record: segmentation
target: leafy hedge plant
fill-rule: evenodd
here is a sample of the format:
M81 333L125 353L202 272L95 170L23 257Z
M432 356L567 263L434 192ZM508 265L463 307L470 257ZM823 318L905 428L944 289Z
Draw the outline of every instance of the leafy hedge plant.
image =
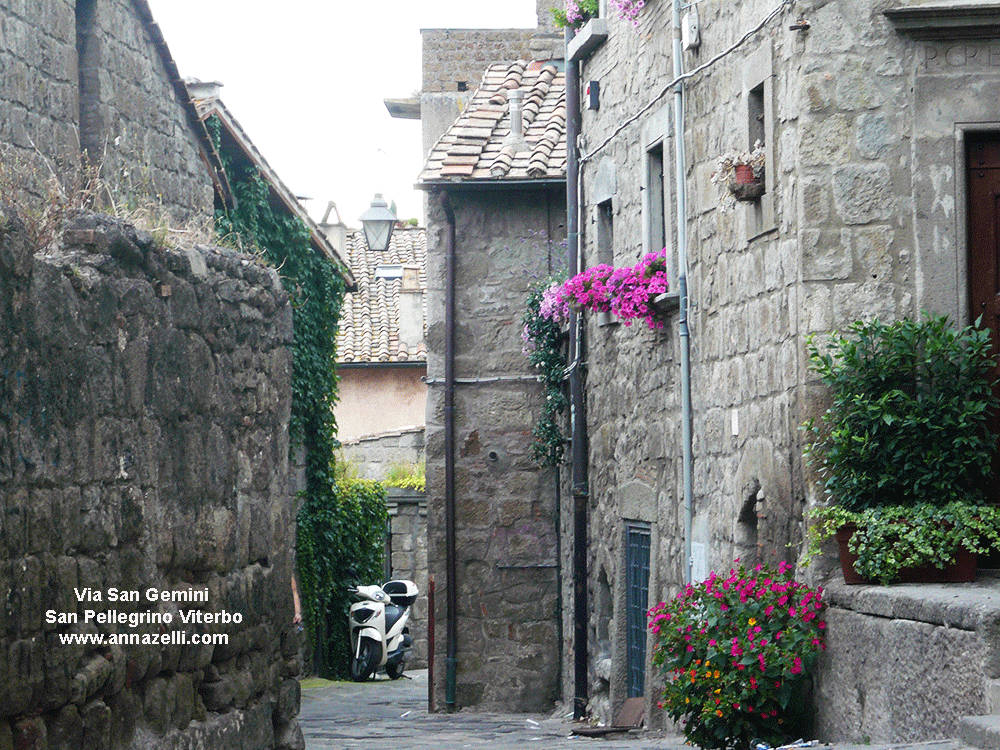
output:
M812 419L804 426L813 438L806 452L819 460L825 480L825 490L835 504L853 512L883 505L927 503L940 506L955 501L979 501L989 478L995 439L986 426L987 412L995 402L987 376L991 361L987 355L990 345L988 332L971 326L955 330L945 316L924 315L923 320L904 319L896 322L860 321L850 324L847 335L832 335L823 350L812 337L808 341L811 367L832 390L832 404L817 425Z
M341 480L324 491L305 493L299 514L297 552L304 619L315 637L313 657L315 670L322 677L348 677L350 642L347 619L350 603L347 587L358 582L370 583L382 581L387 514L384 489L379 482L366 480Z
M714 573L704 582L689 585L674 599L650 609L650 629L655 639L653 662L665 675L662 706L674 720L682 721L686 738L697 747L720 749L753 747L760 739L776 747L797 736L807 710L809 677L819 652L825 648L822 589L813 590L792 579L791 566L781 562L777 571L760 564L750 570L741 564L724 577Z

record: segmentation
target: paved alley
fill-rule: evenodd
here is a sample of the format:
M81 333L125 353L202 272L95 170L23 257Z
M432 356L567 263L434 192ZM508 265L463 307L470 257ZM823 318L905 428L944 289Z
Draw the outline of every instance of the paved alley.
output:
M431 714L427 713L427 671L419 670L408 674L410 678L392 682L383 676L368 683L337 682L309 679L303 682L300 721L308 750L458 750L468 748L489 748L493 750L528 750L532 747L561 749L630 750L690 750L681 736L656 731L611 735L604 738L587 738L570 735L573 725L571 718L521 714L503 714L467 711ZM820 750L970 750L957 739L931 742L882 745L822 745Z
M492 750L523 750L527 747L554 748L582 748L592 746L603 750L656 748L660 750L683 747L683 738L654 732L637 735L616 735L612 738L598 739L571 736L572 720L543 715L503 714L464 711L452 714L427 712L427 671L419 670L409 674L412 679L391 681L382 676L374 682L360 683L308 680L303 683L300 721L306 740L306 750L421 750L426 747L441 750L488 747Z

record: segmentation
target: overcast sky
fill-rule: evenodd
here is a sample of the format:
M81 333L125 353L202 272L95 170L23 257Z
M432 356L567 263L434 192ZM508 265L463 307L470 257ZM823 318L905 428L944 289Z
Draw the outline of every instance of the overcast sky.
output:
M535 0L425 0L380 0L376 3L341 0L285 0L277 3L258 0L148 0L182 76L223 82L222 99L271 166L293 192L313 198L306 205L314 218L321 218L329 199L335 201L345 223L354 228L376 191L397 202L399 218L421 218L421 194L411 188L422 165L419 121L392 119L381 101L385 98L406 98L418 92L421 84L421 28L536 27Z

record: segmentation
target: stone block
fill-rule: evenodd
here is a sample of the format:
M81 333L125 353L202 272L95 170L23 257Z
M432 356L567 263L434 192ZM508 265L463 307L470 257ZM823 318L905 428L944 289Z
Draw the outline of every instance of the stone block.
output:
M276 725L275 738L275 750L305 750L306 746L301 727L297 718L293 718L287 724L281 725Z
M279 685L273 718L276 726L289 724L299 713L301 696L301 687L298 679L286 679Z
M83 745L84 728L83 719L75 705L70 704L64 706L49 720L47 732L49 750L79 750ZM0 747L4 747L2 741L0 741Z
M801 165L807 167L828 167L842 162L849 149L851 130L847 117L841 114L837 114L822 118L815 118L810 122L804 124L800 129L799 160Z
M46 726L41 716L33 716L20 719L14 724L12 733L13 745L17 750L48 750L48 738Z
M224 712L234 704L235 692L233 680L227 676L212 682L203 682L199 684L198 689L206 709L213 712Z
M111 750L111 708L101 700L95 700L84 705L80 712L83 725L83 741L81 747L96 750Z
M896 124L879 111L878 113L864 113L858 117L855 126L855 141L858 152L867 159L876 159L884 157L886 152L893 146L898 143L898 138Z
M832 169L832 188L834 204L837 213L846 224L864 224L876 221L887 221L892 218L897 204L892 191L892 181L890 172L884 164L861 165L857 164L841 164Z
M803 230L802 255L803 277L804 281L824 281L850 278L853 268L853 261L850 245L850 235L839 232L816 230Z

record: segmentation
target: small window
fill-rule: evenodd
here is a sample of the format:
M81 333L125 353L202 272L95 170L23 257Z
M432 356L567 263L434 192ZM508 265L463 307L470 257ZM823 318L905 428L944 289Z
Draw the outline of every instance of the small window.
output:
M614 265L613 209L611 199L598 204L596 215L596 229L597 263L601 264Z
M649 217L648 229L649 233L649 252L656 252L666 247L666 227L665 204L664 176L664 152L663 145L661 141L647 151L647 174Z
M767 143L765 123L764 92L764 84L762 83L748 91L748 115L749 143L752 149L759 141L762 145Z
M458 92L464 92L468 90L468 81L457 81L456 87Z

